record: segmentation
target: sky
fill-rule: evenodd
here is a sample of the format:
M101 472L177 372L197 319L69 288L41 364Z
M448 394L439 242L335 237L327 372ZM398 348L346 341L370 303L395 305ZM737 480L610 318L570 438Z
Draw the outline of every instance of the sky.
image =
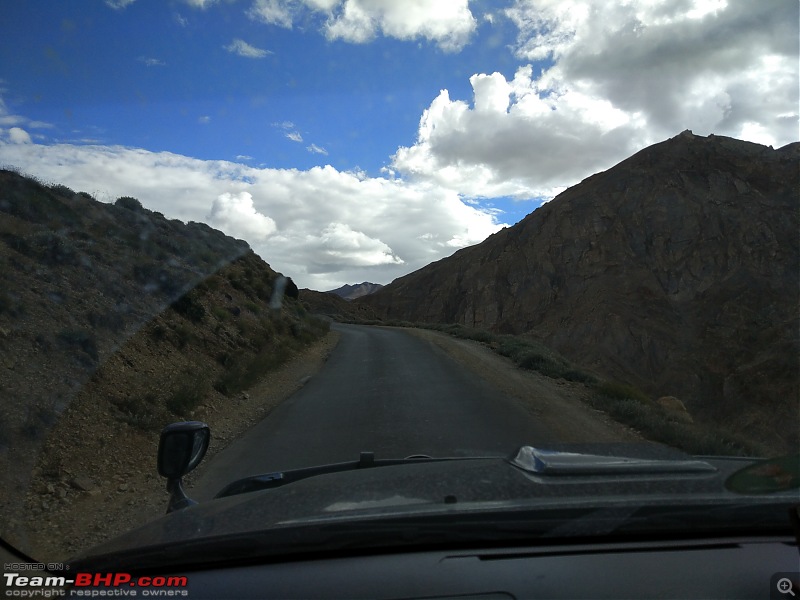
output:
M563 190L651 145L690 129L697 135L723 135L778 147L798 140L800 5L796 0L365 0L85 0L78 2L27 0L7 4L0 27L0 164L109 202L128 195L171 218L204 222L246 242L268 263L303 287L324 290L364 281L386 284L515 223Z

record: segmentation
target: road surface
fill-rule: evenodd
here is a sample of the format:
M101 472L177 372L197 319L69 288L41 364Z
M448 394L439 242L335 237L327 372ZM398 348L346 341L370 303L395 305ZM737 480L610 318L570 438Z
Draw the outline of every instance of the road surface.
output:
M540 444L554 441L553 436L516 402L450 358L436 346L401 330L365 326L334 324L333 328L340 332L340 340L323 369L295 394L237 440L210 460L189 494L199 500L209 499L227 483L249 475L357 459L360 451L373 451L377 458L401 458L413 454L436 456L508 455L523 444Z

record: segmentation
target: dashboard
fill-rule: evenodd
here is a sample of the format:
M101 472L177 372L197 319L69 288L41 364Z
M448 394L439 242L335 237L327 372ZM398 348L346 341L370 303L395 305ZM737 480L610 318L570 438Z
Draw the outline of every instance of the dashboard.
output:
M791 600L790 593L778 589L778 581L796 595L800 565L797 543L792 537L776 538L709 539L685 541L542 546L460 551L430 551L337 557L186 572L188 598L356 598L404 600L441 599L613 598L781 598Z

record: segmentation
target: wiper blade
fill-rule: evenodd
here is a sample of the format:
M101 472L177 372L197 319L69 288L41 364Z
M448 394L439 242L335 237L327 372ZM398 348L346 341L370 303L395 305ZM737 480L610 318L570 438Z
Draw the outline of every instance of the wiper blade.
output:
M373 452L361 452L359 460L262 474L241 479L230 483L214 497L218 498L274 488L319 475L363 469L420 463L427 463L485 459L485 457L432 458L427 456L416 455L402 459L375 459Z
M710 473L718 471L713 465L701 460L670 460L597 455L541 449L530 446L522 446L510 463L528 472L543 475L602 475L668 473Z

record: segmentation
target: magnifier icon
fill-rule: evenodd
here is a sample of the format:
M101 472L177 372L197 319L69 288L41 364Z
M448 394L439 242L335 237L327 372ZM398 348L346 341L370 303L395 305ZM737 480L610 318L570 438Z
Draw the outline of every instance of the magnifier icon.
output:
M782 594L789 594L793 597L796 596L792 588L793 586L791 580L787 578L782 578L777 581L777 587L778 591Z

